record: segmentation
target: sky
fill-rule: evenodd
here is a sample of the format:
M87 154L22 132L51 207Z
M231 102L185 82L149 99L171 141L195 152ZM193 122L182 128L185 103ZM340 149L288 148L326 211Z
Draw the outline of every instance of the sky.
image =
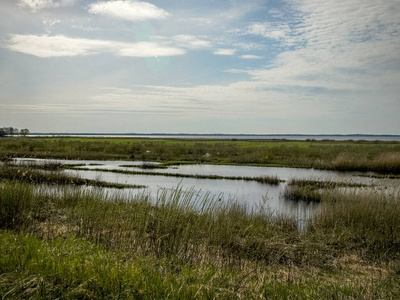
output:
M190 133L263 134L400 134L400 0L192 0L146 1L124 0L95 1L85 0L0 0L0 127L28 128L31 132L114 133Z

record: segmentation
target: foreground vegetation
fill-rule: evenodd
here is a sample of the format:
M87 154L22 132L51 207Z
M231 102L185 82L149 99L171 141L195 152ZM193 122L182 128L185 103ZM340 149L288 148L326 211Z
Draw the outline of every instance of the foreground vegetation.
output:
M142 139L138 138L77 138L70 137L34 138L0 138L0 157L28 157L78 159L95 159L99 160L114 159L150 161L162 162L166 164L195 163L230 164L238 164L272 166L302 167L346 171L372 171L387 174L400 175L400 142L336 141L285 141L273 140L269 141L215 140Z
M397 192L389 193L363 192L345 193L333 188L324 187L321 197L321 211L310 220L306 231L299 231L295 219L273 216L261 207L249 215L246 208L234 203L224 203L207 195L201 195L194 190L184 191L177 189L170 193L165 192L152 199L145 194L125 198L121 196L108 194L101 189L90 190L66 185L36 185L32 183L3 179L0 183L0 297L6 299L34 298L91 299L103 298L134 299L236 299L400 299L400 196ZM308 182L296 182L296 186L305 186Z

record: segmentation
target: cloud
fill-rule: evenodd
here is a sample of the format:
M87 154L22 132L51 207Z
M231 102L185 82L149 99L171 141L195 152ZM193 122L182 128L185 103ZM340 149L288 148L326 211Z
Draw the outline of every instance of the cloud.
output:
M249 35L258 35L267 38L275 40L281 40L285 38L291 31L289 25L285 24L281 24L261 23L257 23L251 25L247 27L247 31L245 33Z
M400 25L398 18L399 5L392 1L386 2L372 0L367 3L359 0L347 0L318 2L311 0L291 0L292 9L296 12L291 20L282 19L280 23L257 23L248 27L248 32L277 40L285 50L279 53L273 63L264 69L248 71L255 81L262 83L269 87L277 87L284 93L287 89L311 87L311 92L325 90L335 97L333 90L344 91L351 97L363 97L366 90L388 95L388 90L384 93L381 87L390 87L399 91L397 83L400 79L400 65L397 60L400 52ZM275 28L281 28L280 32L276 32Z
M264 57L253 55L243 55L239 57L242 57L240 58L247 59L261 59Z
M36 12L45 9L54 8L56 7L71 6L75 4L75 0L62 0L58 1L48 0L20 0L18 3L18 7L23 8L27 8L31 10L32 12Z
M18 4L19 7L22 8L28 8L34 12L38 11L43 9L50 8L58 6L58 4L53 2L53 0L20 0Z
M78 38L73 38L61 35L54 36L44 35L39 36L35 35L23 35L13 34L6 47L10 50L24 53L44 58L53 57L68 57L90 55L101 53L108 53L120 56L145 57L185 55L185 50L179 48L167 46L160 43L152 42L145 42L131 43L103 40L86 39Z
M151 19L164 19L170 14L165 11L148 2L143 2L127 0L118 0L116 1L106 1L93 3L89 5L89 12L95 14L110 16L126 20L133 21L141 21Z
M183 49L165 46L158 44L154 42L140 42L136 43L129 44L127 43L121 44L121 48L115 51L116 54L121 56L142 57L168 56L182 55L186 53Z
M210 42L203 39L201 39L195 36L189 35L177 35L172 37L173 42L179 46L185 48L190 49L194 49L207 48L211 47L211 43Z
M42 21L44 28L45 32L48 34L50 34L52 31L55 25L61 22L61 20L44 20Z
M194 50L195 49L203 49L210 48L212 45L209 41L205 40L206 37L199 38L199 37L191 35L183 34L182 35L168 36L155 36L151 37L151 40L175 47Z
M222 55L231 56L235 54L236 50L234 49L217 49L218 50L214 51L214 54L218 55Z

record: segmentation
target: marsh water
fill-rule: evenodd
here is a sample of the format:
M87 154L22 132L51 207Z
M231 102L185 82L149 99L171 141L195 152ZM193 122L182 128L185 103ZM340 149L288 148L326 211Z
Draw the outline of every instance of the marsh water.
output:
M288 215L296 217L300 224L304 223L310 216L318 210L318 204L288 201L283 196L284 189L290 179L299 179L323 181L333 181L364 184L369 186L382 188L388 184L389 180L371 178L348 172L347 173L321 170L297 168L259 167L245 166L209 165L186 165L172 166L166 169L151 168L143 170L143 162L137 161L132 162L122 161L93 161L71 160L39 159L16 159L15 163L26 164L56 163L69 164L79 164L84 168L90 170L66 170L69 174L79 176L86 179L95 179L115 183L146 186L142 188L118 190L107 189L112 192L124 193L127 197L140 193L146 193L153 197L162 191L172 192L178 188L185 190L195 189L200 194L225 202L236 202L246 206L248 211L264 209L276 215ZM283 182L277 185L271 185L253 181L218 179L207 179L185 178L156 175L155 173L201 175L234 176L251 177L276 176ZM149 175L125 174L101 171L104 170L143 171L150 173Z

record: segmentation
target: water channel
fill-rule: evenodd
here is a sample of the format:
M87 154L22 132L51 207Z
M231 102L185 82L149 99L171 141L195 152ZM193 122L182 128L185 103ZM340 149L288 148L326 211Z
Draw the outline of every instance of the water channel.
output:
M232 201L245 205L248 211L256 210L262 207L275 215L283 214L293 216L302 224L313 214L318 210L318 204L288 201L283 196L283 192L288 182L292 179L301 179L323 181L333 181L353 183L361 183L376 188L384 188L388 185L393 184L390 180L371 178L348 172L338 172L321 170L298 168L259 167L245 166L207 165L186 165L172 166L166 169L142 169L143 162L109 161L58 160L54 159L16 159L15 163L24 164L58 163L67 164L82 164L81 168L90 170L66 170L69 174L79 176L86 179L95 179L109 182L145 186L145 188L133 189L129 188L122 191L127 197L140 193L148 193L153 197L162 190L173 191L180 187L184 191L193 188L201 194L207 194L211 197L225 202ZM271 185L253 181L218 179L207 179L185 178L156 175L123 174L103 171L100 169L111 170L134 171L153 173L183 174L196 175L240 176L249 177L276 176L283 182L277 185Z

